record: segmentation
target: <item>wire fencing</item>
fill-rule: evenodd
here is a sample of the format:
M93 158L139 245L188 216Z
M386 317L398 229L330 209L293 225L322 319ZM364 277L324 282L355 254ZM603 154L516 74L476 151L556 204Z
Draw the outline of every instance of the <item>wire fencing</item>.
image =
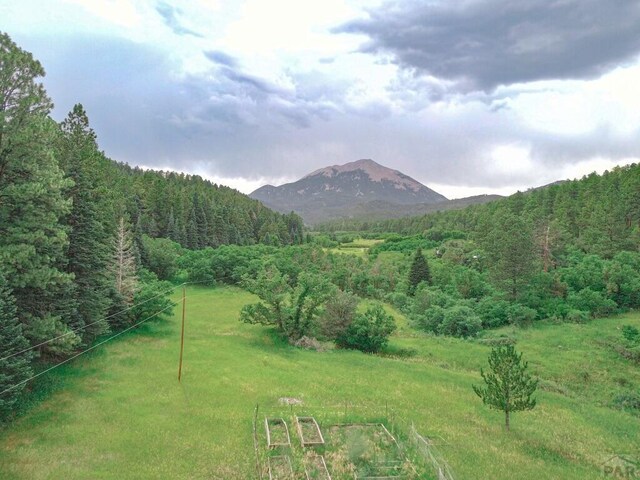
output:
M261 446L262 442L257 437L262 437L260 429L261 423L258 417L274 417L291 418L303 416L313 416L323 428L333 428L333 426L376 426L385 430L396 445L400 454L411 466L412 473L405 478L425 478L441 480L455 480L454 474L439 447L445 445L450 446L444 440L436 436L430 437L419 433L413 421L402 418L388 401L383 404L358 404L347 401L326 405L313 405L304 403L298 399L282 398L279 405L256 406L253 417L254 446L256 455L256 466L258 478L262 479L264 457ZM394 478L402 479L406 477L402 475Z

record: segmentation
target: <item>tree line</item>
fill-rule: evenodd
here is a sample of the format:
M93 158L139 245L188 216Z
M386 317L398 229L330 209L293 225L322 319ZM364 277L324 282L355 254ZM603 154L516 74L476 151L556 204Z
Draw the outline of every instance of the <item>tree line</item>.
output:
M7 34L0 34L0 392L27 379L35 372L90 345L101 335L126 328L142 318L168 307L171 285L161 281L149 267L148 238L165 237L187 248L195 249L226 244L292 244L302 241L302 220L295 215L278 214L232 189L216 185L199 177L176 173L147 171L110 160L98 147L97 139L83 106L78 103L61 123L51 118L53 104L40 80L45 74L43 67L32 55L15 44ZM6 416L14 409L22 391L21 387L0 394L0 416Z
M355 220L337 221L318 226L317 230L329 232L341 231L394 232L403 235L416 235L434 236L437 232L452 231L464 232L471 238L484 238L493 228L494 220L507 212L521 218L526 229L525 233L534 239L548 269L553 266L555 252L568 246L573 246L588 254L594 254L609 259L622 250L637 251L640 240L640 164L616 167L600 175L593 173L582 178L524 192L519 192L507 198L481 205L473 205L464 209L438 212L420 216L378 221L361 221Z

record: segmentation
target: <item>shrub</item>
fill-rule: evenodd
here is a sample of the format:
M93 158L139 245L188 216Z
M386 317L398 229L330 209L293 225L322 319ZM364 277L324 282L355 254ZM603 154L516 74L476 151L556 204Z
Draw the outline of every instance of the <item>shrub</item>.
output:
M424 311L422 315L415 315L411 317L414 321L417 327L430 332L437 333L444 319L445 308L435 305L434 306Z
M489 289L489 284L479 272L473 269L462 266L458 266L454 271L453 278L453 283L457 291L462 298L480 298L484 296Z
M337 339L337 343L340 347L359 350L372 353L377 352L388 344L388 338L395 329L395 323L393 317L385 312L380 304L375 304L367 309L366 312L357 315L354 320L344 333Z
M588 321L589 317L589 312L578 310L570 310L565 317L567 322L578 323L584 323Z
M406 312L410 301L409 297L405 294L401 292L396 292L389 293L385 296L385 300L401 311Z
M501 300L494 297L485 297L479 301L475 309L476 313L481 319L483 328L496 328L508 324L509 318L509 311L510 303L504 300Z
M626 340L632 344L640 343L640 330L632 325L624 325L622 328L622 332L623 336Z
M605 316L615 312L617 308L616 303L610 299L606 298L601 292L592 290L589 288L585 288L576 293L571 293L568 298L569 305L577 310L585 310L590 312L593 317Z
M445 308L455 305L459 300L444 292L439 287L430 287L423 283L419 285L416 290L411 309L412 312L419 315L428 309L434 306L439 306Z
M466 306L454 306L444 311L444 318L438 328L438 333L460 337L474 337L482 328L480 318L476 315L472 309Z
M520 304L511 304L507 309L507 315L509 323L522 327L531 325L535 319L537 315L537 311L531 308L524 306Z

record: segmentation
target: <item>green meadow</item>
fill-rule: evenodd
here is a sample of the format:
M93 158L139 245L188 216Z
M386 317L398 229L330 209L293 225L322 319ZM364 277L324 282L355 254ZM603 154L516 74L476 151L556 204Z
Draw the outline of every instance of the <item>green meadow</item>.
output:
M0 433L0 479L243 479L256 478L252 426L255 405L274 406L280 397L295 397L310 405L368 404L389 406L399 417L412 422L423 435L438 439L440 451L458 479L602 479L601 464L613 453L640 454L640 417L614 407L614 398L640 385L640 368L619 356L610 346L625 323L640 326L640 315L635 313L578 324L539 323L527 330L497 330L475 341L430 336L413 330L402 316L393 310L398 329L385 353L373 356L351 350L308 351L287 345L268 328L238 322L240 307L256 298L236 288L188 288L183 380L177 381L180 328L179 308L170 320L148 322L135 333L126 334L47 375L48 393ZM479 373L490 350L490 338L502 335L517 337L517 346L541 381L535 410L513 415L511 432L504 432L502 414L484 407L470 387L481 380Z

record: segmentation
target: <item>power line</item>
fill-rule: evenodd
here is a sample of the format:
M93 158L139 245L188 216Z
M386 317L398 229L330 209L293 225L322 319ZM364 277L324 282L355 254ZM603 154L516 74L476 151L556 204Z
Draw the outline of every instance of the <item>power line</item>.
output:
M141 302L109 315L101 319L86 325L79 327L75 329L71 329L64 333L58 336L29 347L1 358L0 357L0 362L39 347L60 339L73 333L76 333L93 325L104 322L104 321L144 304L154 299L167 294L178 288L187 284L187 282L182 283L182 284L175 286L164 292L160 293ZM191 283L201 283L199 282L188 282Z
M167 310L174 307L174 305L170 305L139 322L131 326L95 345L57 364L50 367L39 373L0 392L0 396L22 385L23 385L36 378L47 373L52 370L80 356L89 351L94 349L103 344L142 324Z

